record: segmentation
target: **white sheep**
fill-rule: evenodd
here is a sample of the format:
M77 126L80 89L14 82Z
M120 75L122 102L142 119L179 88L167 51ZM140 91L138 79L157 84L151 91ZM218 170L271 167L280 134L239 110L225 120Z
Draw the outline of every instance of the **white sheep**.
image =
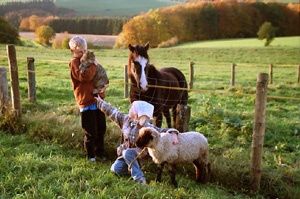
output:
M208 143L206 137L202 134L198 132L190 132L180 133L174 128L173 133L169 131L165 133L160 133L152 127L144 127L140 129L136 145L141 148L147 147L149 154L154 162L160 166L158 171L156 180L159 181L161 180L161 176L163 169L165 163L168 163L169 167L170 175L172 184L177 187L177 183L175 178L176 170L176 164L181 163L189 162L193 163L196 171L196 180L199 182L204 183L208 181L210 170L210 165L208 159ZM174 133L178 134L178 143L174 145Z

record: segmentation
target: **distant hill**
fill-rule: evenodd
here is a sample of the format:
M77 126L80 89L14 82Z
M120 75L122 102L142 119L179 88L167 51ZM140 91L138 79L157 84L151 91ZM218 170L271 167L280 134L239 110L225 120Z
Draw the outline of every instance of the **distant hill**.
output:
M142 12L146 12L150 9L153 9L172 5L180 3L186 0L54 0L55 4L59 7L69 8L75 10L79 16L131 16L136 15ZM27 2L33 0L0 0L0 4L16 1Z
M142 12L146 12L151 9L168 6L178 3L178 1L164 0L84 0L86 1L78 0L56 0L57 6L62 7L69 8L77 11L79 15L102 16L132 16L138 14Z

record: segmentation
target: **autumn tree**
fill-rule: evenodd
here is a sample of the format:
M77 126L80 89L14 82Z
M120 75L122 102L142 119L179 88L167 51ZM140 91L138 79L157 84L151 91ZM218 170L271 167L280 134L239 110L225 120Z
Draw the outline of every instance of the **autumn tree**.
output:
M35 32L37 39L38 42L45 45L49 45L50 44L50 40L54 38L55 37L55 33L53 29L51 27L43 25L43 26L38 27Z
M264 22L259 29L258 33L257 31L258 38L259 40L263 40L266 39L265 44L263 45L268 46L269 46L272 41L274 40L275 36L276 28L272 26L273 25L269 22Z
M259 33L264 34L263 38L267 38L266 45L269 45L275 35L275 29L278 36L284 36L299 35L300 27L294 24L299 24L299 4L294 5L290 4L266 3L254 1L241 1L233 0L223 1L194 1L174 6L153 10L149 12L135 17L129 20L123 27L123 29L118 38L116 47L126 47L128 43L138 43L142 44L149 41L152 47L155 47L161 43L169 42L170 38L177 38L179 43L184 42L202 40L224 38L247 38L257 36L259 28L264 21L268 21L273 26L264 26L261 31L265 33Z
M21 31L26 31L30 30L30 26L29 19L28 17L24 18L23 18L20 23L19 28Z
M162 42L167 40L173 37L169 33L167 27L167 22L165 17L160 14L157 10L151 10L146 14L135 17L128 22L123 26L123 31L118 37L115 47L126 47L130 44L143 44L149 42L152 47L155 47Z

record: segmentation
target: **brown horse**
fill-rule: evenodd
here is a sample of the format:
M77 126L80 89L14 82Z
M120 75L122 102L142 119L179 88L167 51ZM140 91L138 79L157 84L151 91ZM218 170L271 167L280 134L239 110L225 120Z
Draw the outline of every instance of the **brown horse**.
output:
M155 122L156 126L161 127L162 123L162 112L166 118L167 124L170 129L171 126L171 119L169 109L173 108L172 109L173 117L173 125L175 125L176 117L176 110L177 104L187 105L188 97L187 87L187 83L185 77L181 71L176 68L172 67L164 68L157 70L154 66L149 63L149 57L147 52L149 48L148 42L145 46L139 45L132 46L134 45L129 44L130 56L129 54L128 73L129 77L131 81L130 94L130 102L137 100L141 100L146 101L154 105L154 114ZM170 87L184 88L186 89L170 89Z

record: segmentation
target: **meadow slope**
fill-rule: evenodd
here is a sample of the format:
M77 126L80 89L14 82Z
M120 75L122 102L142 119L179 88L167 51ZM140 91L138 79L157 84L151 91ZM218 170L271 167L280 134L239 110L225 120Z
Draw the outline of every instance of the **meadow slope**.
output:
M70 83L68 64L71 53L67 50L55 50L27 43L27 46L16 46L17 54L23 117L21 123L13 123L7 118L0 118L0 127L12 134L25 134L15 136L1 134L0 140L1 148L0 152L5 158L0 160L1 166L1 198L26 197L32 198L45 196L52 197L113 197L117 193L116 197L135 198L162 198L166 197L175 198L229 198L234 197L241 198L248 197L242 194L249 194L249 164L252 135L256 78L258 73L264 72L268 73L269 64L274 64L274 75L273 84L269 85L266 118L266 132L264 145L263 168L260 194L251 197L282 198L298 198L300 191L300 102L300 88L297 82L297 74L300 61L300 47L293 44L299 41L299 37L294 37L290 45L273 44L269 47L253 46L250 42L247 47L242 40L234 40L235 47L230 47L225 43L223 47L207 43L207 47L180 47L161 49L149 49L150 62L159 68L167 66L176 66L189 78L189 62L195 62L194 88L189 93L189 104L192 109L191 120L189 124L190 129L203 132L209 139L212 170L212 176L210 184L204 186L196 184L192 179L194 174L191 166L185 165L179 172L179 189L172 190L166 176L162 184L154 182L154 168L150 161L145 162L144 169L150 185L146 187L133 184L127 177L119 179L108 171L110 163L115 157L115 150L120 138L120 131L108 120L108 130L106 136L107 155L110 161L94 165L86 164L81 145L82 135L77 108L75 104ZM130 102L123 97L123 70L128 58L128 49L93 49L100 62L107 70L110 81L106 100L119 108L122 112L127 112ZM37 89L37 103L30 103L27 98L27 84L26 57L35 57ZM230 87L230 71L232 63L237 63L236 86ZM5 45L0 45L0 65L7 68L7 61ZM10 166L13 162L17 163L13 170ZM14 170L19 175L13 175Z

